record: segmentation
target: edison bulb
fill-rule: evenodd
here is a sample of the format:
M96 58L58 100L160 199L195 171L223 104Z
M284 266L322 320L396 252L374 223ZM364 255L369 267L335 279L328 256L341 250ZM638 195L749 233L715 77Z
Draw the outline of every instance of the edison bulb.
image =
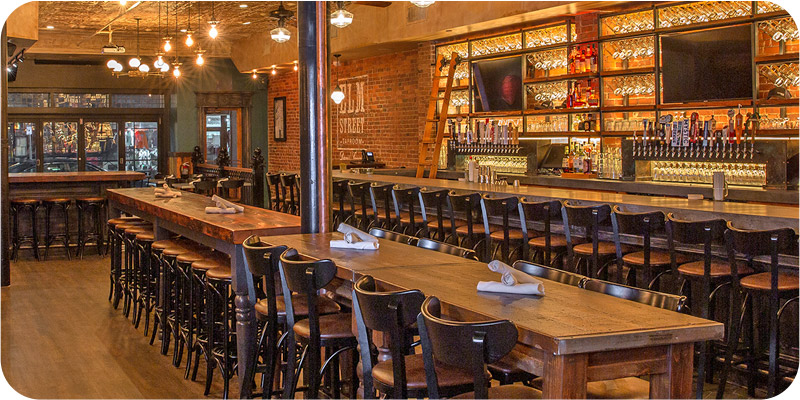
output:
M253 79L257 79L258 78L258 74L255 72L253 72L252 77Z
M179 67L176 66L173 70L173 75L177 78L181 76L181 72L179 68Z
M194 42L190 33L187 33L187 36L185 42L186 46L189 47L193 46Z
M203 54L198 53L197 55L196 62L197 65L203 65L204 63L204 59L202 55Z
M298 70L298 65L295 63L293 67L293 70L296 71Z
M123 68L122 64L117 62L114 66L113 71L116 72L120 72L124 69Z
M279 43L282 43L287 41L290 39L291 35L290 31L284 27L280 26L270 31L271 39Z
M157 69L161 69L164 63L162 56L158 56L156 62L155 60L153 66Z
M277 71L276 73L276 69L273 68L271 71L272 76L273 75L276 75Z
M163 47L165 52L169 52L170 51L172 47L171 46L170 41L171 40L167 39Z
M129 61L129 63L128 63L131 68L137 68L141 64L141 60L137 57L132 57Z
M216 38L218 35L218 31L215 24L212 23L209 31L209 35L212 39L216 39Z

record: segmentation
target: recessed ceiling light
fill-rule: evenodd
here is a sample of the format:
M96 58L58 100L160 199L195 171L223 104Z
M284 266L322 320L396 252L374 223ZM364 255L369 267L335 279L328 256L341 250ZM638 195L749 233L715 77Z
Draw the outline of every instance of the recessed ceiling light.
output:
M240 4L239 7L242 8L246 8L249 6L246 4Z
M245 22L241 23L244 25L248 25L252 23L248 21L249 22Z
M46 26L46 29L51 29L51 30L55 28L53 27L55 26L50 25Z

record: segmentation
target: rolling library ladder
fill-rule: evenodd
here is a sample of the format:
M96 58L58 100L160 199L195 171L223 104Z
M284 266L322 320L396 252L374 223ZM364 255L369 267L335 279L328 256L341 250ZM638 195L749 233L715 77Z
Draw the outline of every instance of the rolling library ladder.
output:
M450 56L449 61L445 59L444 55L439 55L437 58L432 87L432 93L430 98L422 137L420 143L419 160L416 175L417 179L425 177L425 168L429 168L428 178L435 179L437 173L440 154L446 126L454 77L455 69L459 61L459 55L454 51ZM442 97L439 97L440 91L440 84L441 79L446 79L445 89ZM440 100L444 101L437 117L437 103ZM448 70L447 75L442 75L442 71L447 66Z

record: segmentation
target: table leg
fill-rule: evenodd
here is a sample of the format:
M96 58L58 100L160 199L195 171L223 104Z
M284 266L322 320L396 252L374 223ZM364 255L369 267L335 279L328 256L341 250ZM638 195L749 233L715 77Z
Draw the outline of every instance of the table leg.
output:
M248 288L253 286L252 277L245 264L242 244L236 244L231 255L232 282L235 295L235 302L238 370L240 389L240 398L252 398L254 367L254 360L256 355L257 333L257 325L254 312L255 294L250 292Z
M548 399L586 398L587 371L588 363L588 354L578 354L560 355L546 354L544 362L543 398Z
M650 376L650 399L685 399L692 398L693 345L693 343L680 343L671 345L667 351L666 372L659 374L654 374Z

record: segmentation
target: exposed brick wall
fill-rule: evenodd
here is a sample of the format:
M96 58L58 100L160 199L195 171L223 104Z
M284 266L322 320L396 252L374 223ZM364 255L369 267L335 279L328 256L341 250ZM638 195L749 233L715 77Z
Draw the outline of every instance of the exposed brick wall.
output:
M341 105L331 104L331 130L333 162L354 157L352 151L340 151L339 148L365 148L374 152L377 160L386 163L387 167L415 167L418 157L418 143L423 127L432 80L433 47L431 43L423 43L408 51L342 62L340 67L332 69L332 74L346 90L346 83L364 82L363 112L352 111L360 106L356 101L356 83L351 86L349 95ZM299 122L297 73L283 72L269 78L269 171L299 170ZM273 122L272 110L273 98L287 96L287 142L275 142L273 138Z

